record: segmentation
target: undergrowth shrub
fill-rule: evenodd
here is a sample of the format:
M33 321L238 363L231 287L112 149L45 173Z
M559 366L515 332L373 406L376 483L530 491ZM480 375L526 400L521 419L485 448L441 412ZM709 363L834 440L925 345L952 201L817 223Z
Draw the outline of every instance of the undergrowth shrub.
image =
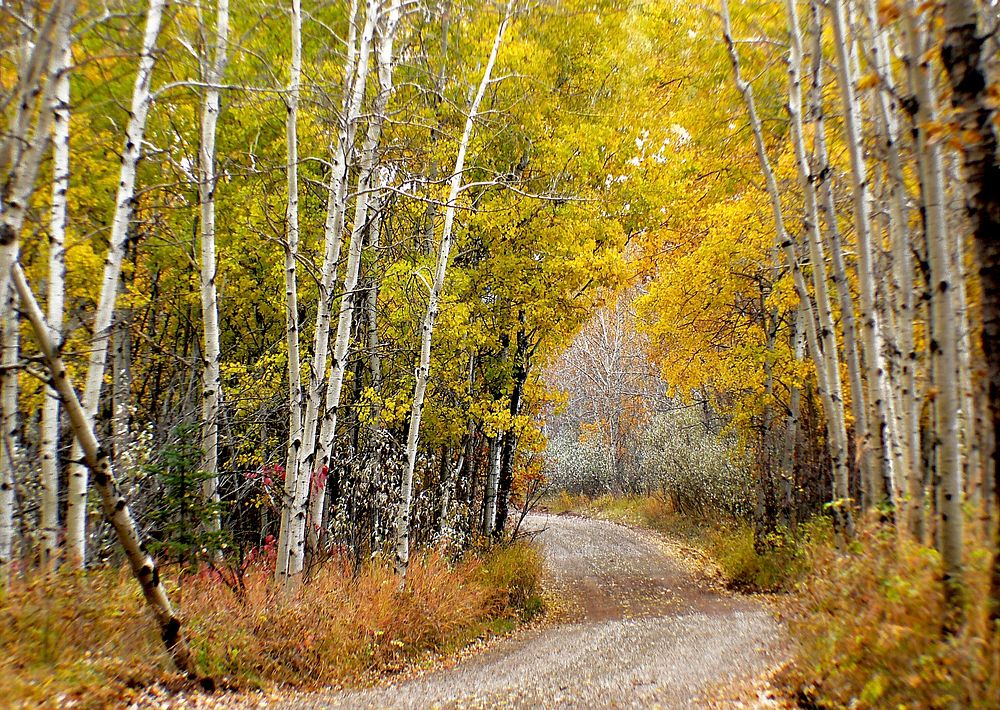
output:
M973 547L966 560L966 627L950 638L941 632L945 609L941 580L941 559L936 550L909 540L899 540L890 529L871 528L862 531L845 552L829 544L810 544L807 549L811 571L786 609L790 631L797 644L796 662L785 679L805 707L834 708L995 708L1000 707L1000 655L995 645L990 648L986 609L989 556L985 549Z
M453 563L434 551L413 561L403 586L388 564L374 562L356 571L346 558L334 558L315 572L309 582L290 594L272 582L273 572L262 560L246 569L238 586L224 581L218 572L205 566L196 573L167 579L167 587L180 608L185 630L201 671L225 687L248 688L285 684L303 687L359 683L370 675L398 670L425 652L452 650L483 634L506 629L540 611L540 555L534 547L520 543L467 556ZM169 663L134 580L126 571L103 568L81 573L13 580L0 606L0 706L61 707L74 700L81 707L105 707L125 702L153 683L180 687L181 679L169 671Z

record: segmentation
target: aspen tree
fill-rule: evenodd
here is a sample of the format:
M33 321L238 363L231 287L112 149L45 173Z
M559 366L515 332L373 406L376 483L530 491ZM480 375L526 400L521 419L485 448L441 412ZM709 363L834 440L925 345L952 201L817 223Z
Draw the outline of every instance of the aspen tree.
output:
M885 155L885 183L888 193L888 231L891 245L893 290L880 301L886 305L887 357L889 369L884 397L891 414L887 422L891 430L889 440L897 474L894 498L901 505L913 478L922 476L917 465L918 451L912 448L917 421L914 417L915 378L913 350L913 272L906 190L900 147L899 109L896 98L898 93L892 67L887 33L879 24L875 0L866 0L864 7L871 34L870 51L877 82L873 90L877 130ZM895 388L888 385L898 378L900 387ZM908 507L903 513L909 517Z
M202 424L201 440L202 456L201 469L208 476L202 485L202 493L205 500L216 505L219 501L218 484L218 448L220 405L222 396L220 366L221 362L217 282L215 195L218 177L216 170L216 135L220 106L220 91L218 87L222 79L227 61L229 24L229 0L218 0L216 7L216 22L213 57L206 46L200 57L202 79L207 83L202 99L200 129L199 162L198 166L201 239L200 277L203 332ZM217 508L210 523L212 531L219 531L221 524Z
M919 56L909 58L915 91L918 152L921 156L920 169L928 267L928 292L930 312L930 353L931 381L934 386L932 447L935 471L935 501L939 520L936 536L945 567L945 585L952 612L959 613L962 560L962 472L957 411L960 406L958 383L958 329L955 321L956 309L954 284L952 280L952 258L948 231L943 151L938 141L930 140L923 120L935 120L936 108L928 73L917 64ZM919 35L917 29L911 25L911 52ZM915 8L911 6L911 20L915 22Z
M790 39L789 68L789 98L786 107L791 120L791 132L800 184L806 207L804 226L812 269L812 279L818 316L818 350L812 350L815 361L822 358L827 380L824 386L828 389L832 410L827 413L828 424L835 432L833 436L834 445L842 448L839 464L844 468L836 476L847 482L847 434L836 330L827 284L826 256L823 249L820 228L820 217L815 182L805 144L802 111L803 106L801 84L803 57L801 32L795 0L786 0ZM799 293L803 306L808 306L808 294ZM810 311L805 317L810 320L814 317Z
M814 172L819 198L819 209L823 224L823 237L831 260L832 278L838 293L845 358L850 386L855 436L861 460L862 493L867 489L866 481L880 470L875 448L871 444L871 432L868 422L868 409L863 380L854 304L843 256L842 238L838 224L826 139L823 97L822 10L817 2L813 2L810 22L813 44L811 54L811 83L809 95L809 113L814 135Z
M313 465L321 470L330 468L343 382L346 372L356 297L359 292L360 265L372 191L379 191L381 186L376 184L376 153L389 100L392 92L393 44L399 19L400 5L399 0L392 0L385 17L381 17L383 10L379 2L369 0L357 55L357 66L347 120L356 122L360 113L376 29L383 19L376 56L379 88L375 98L360 155L354 218L348 242L348 252L330 374L326 395L325 411L319 430L318 454ZM301 550L305 543L306 524L320 525L326 494L325 486L316 485L310 502L308 486L301 490L294 504L296 512L293 543ZM346 202L341 202L340 210L346 210ZM353 131L349 134L353 142Z
M456 204L461 189L467 151L482 100L492 80L492 72L512 14L513 4L512 0L507 5L500 23L477 91L469 108L452 173L442 232L427 306L421 326L421 341L408 432L406 452L406 468L403 474L400 500L396 518L396 569L404 574L409 562L410 542L410 512L412 497L412 484L415 467L421 417L430 369L431 343L451 250Z
M70 66L73 59L68 41L60 53L60 70L55 79L56 84L52 109L53 171L52 199L50 217L46 317L51 331L50 336L54 343L61 343L64 312L66 267L65 261L67 213L67 198L70 174ZM47 568L54 564L57 553L59 525L59 477L60 471L58 455L60 408L58 393L48 387L43 403L40 436L40 505L41 563Z
M177 668L192 677L196 676L195 664L186 642L181 633L181 623L174 611L160 577L158 567L142 543L126 501L118 491L112 461L96 436L92 416L88 414L74 388L57 345L50 337L50 328L19 264L12 266L12 280L31 328L35 340L41 352L53 386L59 394L75 437L80 444L84 463L93 475L93 482L101 498L104 514L111 524L126 555L132 573L141 586L143 594L155 617L165 646Z
M990 83L985 34L981 34L979 12L975 0L947 0L944 4L944 39L941 56L952 90L951 100L958 121L964 182L965 214L975 246L981 293L982 347L987 369L989 418L988 425L994 445L992 461L994 476L1000 477L997 430L1000 425L1000 240L996 239L1000 231L1000 161L997 156L998 139L988 92ZM956 485L955 471L948 471L944 483L944 503L948 510L945 528L944 557L948 589L953 588L961 571L961 487ZM996 542L991 585L991 622L1000 619L1000 550L1000 536ZM1000 510L1000 480L994 480L996 504ZM957 611L959 599L952 595L951 600Z
M156 60L155 50L161 27L166 0L150 0L147 11L138 71L134 82L110 235L97 309L94 318L87 372L81 404L91 426L96 415L103 383L115 303L117 299L121 268L129 235L135 200L136 173L142 154L142 146L151 99L151 79ZM71 567L78 568L85 564L86 548L85 544L88 477L88 466L74 462L69 471L66 528L66 560ZM82 457L80 440L74 444L71 460L76 461Z
M16 294L13 287L9 287L0 324L0 391L0 589L6 584L13 555L14 529L13 516L19 459L18 431L19 427L18 398L18 359L19 355L18 320L16 309Z
M757 113L752 88L742 75L738 56L732 36L728 0L721 0L724 37L733 71L736 86L743 99L751 125L754 142L770 199L776 232L776 242L783 252L791 272L798 297L803 304L811 304L809 294L797 255L795 241L786 229L775 176L765 148L761 123ZM807 341L817 372L818 389L827 418L830 437L829 447L832 463L836 511L846 536L852 537L854 533L854 524L849 502L846 432L843 427L843 417L838 427L837 405L830 391L830 374L822 352L815 315L810 311L806 324Z
M862 342L870 405L873 417L868 426L876 426L869 443L878 453L883 475L871 477L876 497L894 506L894 472L892 467L890 418L884 395L886 374L885 370L881 326L876 309L876 291L873 260L874 254L870 219L871 199L862 136L861 116L855 88L855 73L850 55L851 40L847 33L846 10L843 0L832 0L828 4L834 35L835 63L843 110L845 137L851 165L855 234L857 242L857 266L859 289Z
M325 394L325 411L319 416L319 406L322 395L322 378L318 379L312 396L314 408L308 422L307 472L330 470L337 417L346 370L354 312L354 301L358 287L368 203L373 182L375 153L381 134L382 123L392 89L391 80L392 45L395 23L398 19L398 2L392 3L396 17L391 27L386 23L376 55L377 64L388 58L387 73L379 72L380 87L376 96L359 161L355 218L350 234L330 372ZM347 194L349 155L353 146L366 88L372 49L382 10L380 2L368 0L356 55L354 76L346 80L351 88L342 120L342 134L338 139L335 171L341 170L337 201L333 206L331 230L336 229L336 240L341 241L348 204ZM302 514L302 531L307 523L313 526L320 525L325 499L325 486L318 486L311 500L309 515L306 510L308 490L303 491L296 503ZM323 343L323 369L326 361L326 339ZM328 310L326 317L328 325L330 316ZM319 372L318 361L314 367Z
M360 107L360 96L353 89L358 84L357 43L357 26L358 0L352 0L350 15L344 78L344 90L341 114L338 124L337 142L334 148L334 163L327 191L327 206L324 230L324 257L320 282L312 358L306 402L303 443L299 465L302 470L311 471L316 467L316 436L326 374L330 332L330 324L338 264L341 252L343 225L347 202L348 176ZM366 77L367 63L362 70Z
M285 296L289 421L288 446L285 469L284 494L279 531L275 576L279 581L287 579L299 565L291 558L294 538L290 533L295 512L294 503L301 487L298 455L302 444L303 410L303 391L300 371L297 269L299 229L297 120L301 73L301 0L292 0L290 11L291 19L291 58L290 77L286 100L286 142L287 150L286 171L287 181L286 230L284 250Z
M56 0L45 13L43 22L37 31L23 38L23 46L19 47L21 58L17 65L18 75L10 97L13 109L5 132L0 138L0 294L7 294L10 281L10 268L18 259L18 240L35 186L38 171L48 146L50 128L54 119L52 103L56 91L57 77L67 69L61 67L63 52L69 41L69 28L73 18L76 3L71 0ZM0 298L0 306L6 307L6 298Z

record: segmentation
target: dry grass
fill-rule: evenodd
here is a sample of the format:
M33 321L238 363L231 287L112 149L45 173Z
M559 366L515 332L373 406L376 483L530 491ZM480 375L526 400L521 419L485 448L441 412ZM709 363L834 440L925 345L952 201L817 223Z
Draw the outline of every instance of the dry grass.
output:
M992 648L986 622L989 555L984 548L972 547L966 559L966 626L952 637L941 633L945 610L940 557L935 550L910 540L898 541L890 529L871 527L862 532L845 552L826 544L808 547L811 572L787 607L787 621L797 645L797 659L784 680L805 707L912 708L1000 708L1000 655L994 630Z
M368 675L396 671L427 651L448 650L539 611L540 554L530 546L521 544L485 552L452 564L433 552L413 562L404 587L388 566L374 563L355 573L345 561L336 560L326 565L292 596L274 585L264 565L247 571L243 593L236 593L209 569L171 581L170 587L185 620L185 629L201 670L225 686L245 688L283 684L305 687L363 682ZM144 609L137 587L125 571L103 570L14 581L0 604L0 696L5 706L59 706L76 699L83 707L100 707L125 701L153 683L178 685Z

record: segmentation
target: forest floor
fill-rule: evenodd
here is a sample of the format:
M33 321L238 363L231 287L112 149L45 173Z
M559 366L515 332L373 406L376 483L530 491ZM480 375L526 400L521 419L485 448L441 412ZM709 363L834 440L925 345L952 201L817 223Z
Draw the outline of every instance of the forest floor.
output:
M408 678L387 679L382 685L367 689L229 697L221 703L229 707L342 708L517 707L728 707L780 707L767 691L766 673L783 662L787 654L783 630L763 600L728 592L715 582L697 553L656 534L611 522L574 516L537 514L527 517L525 527L541 541L545 557L548 589L566 603L550 623L523 630L482 650Z

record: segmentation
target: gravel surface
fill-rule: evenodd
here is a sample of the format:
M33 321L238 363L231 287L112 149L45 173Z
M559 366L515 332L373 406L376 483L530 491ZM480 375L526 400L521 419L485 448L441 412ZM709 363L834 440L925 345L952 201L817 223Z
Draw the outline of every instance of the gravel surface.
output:
M300 694L269 703L274 708L572 708L635 707L685 708L727 705L712 698L714 689L765 671L781 659L781 627L759 601L715 590L685 552L648 533L605 521L569 516L531 515L525 522L543 544L550 587L571 601L569 620L519 634L465 659L453 667L370 689Z

